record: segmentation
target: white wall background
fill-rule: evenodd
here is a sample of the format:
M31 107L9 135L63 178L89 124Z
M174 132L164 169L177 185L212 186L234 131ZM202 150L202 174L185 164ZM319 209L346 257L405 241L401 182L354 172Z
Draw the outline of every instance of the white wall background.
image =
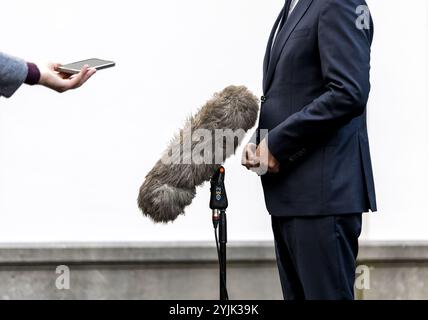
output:
M172 225L154 225L139 213L136 204L138 188L176 129L180 128L187 115L198 108L215 92L230 84L245 84L257 94L261 94L262 60L267 39L274 19L283 4L282 0L250 1L246 0L120 1L105 0L45 1L16 0L2 2L0 25L1 35L0 50L31 60L53 60L68 62L91 57L114 59L117 63L117 68L100 72L84 87L77 91L59 95L42 88L23 87L11 100L0 99L0 242L89 241L146 241L213 240L208 204L208 186L200 189L196 200L184 216ZM409 239L428 240L428 187L428 22L428 2L424 0L408 0L404 6L399 0L370 0L370 4L376 25L376 36L373 51L373 89L370 105L370 131L380 210L381 214L368 217L364 237L368 239L401 240ZM229 231L231 240L271 240L270 221L264 205L259 179L240 168L238 156L228 161Z

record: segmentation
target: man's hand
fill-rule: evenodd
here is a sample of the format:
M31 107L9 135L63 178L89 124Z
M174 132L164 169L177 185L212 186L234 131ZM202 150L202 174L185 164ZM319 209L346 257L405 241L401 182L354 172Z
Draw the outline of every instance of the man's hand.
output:
M258 147L252 143L248 144L244 149L242 157L242 165L248 169L257 172L262 172L278 173L280 170L280 164L270 152L267 144L266 140L263 140Z
M261 167L267 168L269 173L278 173L280 170L280 164L277 160L271 153L269 150L268 145L266 139L264 139L260 144L257 149L256 154L259 159L260 159L260 163Z
M248 143L250 144L246 145L243 151L242 158L242 165L246 167L249 171L253 168L259 167L260 163L260 162L256 155L257 147L257 145L253 143Z
M62 65L57 63L51 63L44 67L40 67L41 78L40 76L39 84L61 93L73 89L75 89L83 85L92 75L96 73L96 69L90 68L86 65L78 74L72 75L67 74L58 72L58 68Z

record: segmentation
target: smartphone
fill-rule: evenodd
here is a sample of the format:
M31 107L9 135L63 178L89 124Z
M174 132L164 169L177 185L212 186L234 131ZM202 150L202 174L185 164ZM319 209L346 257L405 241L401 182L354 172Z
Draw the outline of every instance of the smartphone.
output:
M64 65L58 68L58 71L63 73L70 74L76 74L80 72L82 68L86 65L89 65L90 68L94 68L98 70L114 67L116 62L99 59L93 58L76 62Z

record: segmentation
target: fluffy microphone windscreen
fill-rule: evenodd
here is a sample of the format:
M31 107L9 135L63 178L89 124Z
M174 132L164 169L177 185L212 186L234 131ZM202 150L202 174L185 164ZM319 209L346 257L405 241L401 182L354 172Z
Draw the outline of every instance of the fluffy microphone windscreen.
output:
M173 138L163 156L149 173L140 189L138 200L138 204L144 215L148 216L155 222L166 223L176 220L179 215L184 213L186 207L190 205L196 194L196 187L211 179L212 175L216 172L226 159L235 153L237 148L242 141L246 132L255 126L259 109L259 100L244 86L231 86L218 93L201 108L198 113L187 120L182 130Z

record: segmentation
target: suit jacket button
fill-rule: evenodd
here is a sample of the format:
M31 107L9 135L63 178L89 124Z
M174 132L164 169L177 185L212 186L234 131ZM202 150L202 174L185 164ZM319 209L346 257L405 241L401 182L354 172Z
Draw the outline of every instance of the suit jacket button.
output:
M261 102L264 103L266 102L267 98L266 96L262 96L261 98Z

